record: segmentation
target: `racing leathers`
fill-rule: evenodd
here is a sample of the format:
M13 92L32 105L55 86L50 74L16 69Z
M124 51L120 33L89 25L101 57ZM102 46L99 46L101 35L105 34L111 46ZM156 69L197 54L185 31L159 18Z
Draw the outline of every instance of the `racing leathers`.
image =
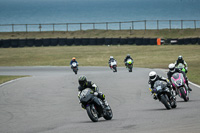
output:
M183 60L184 59L180 60L179 59L175 61L175 67L179 67L178 66L180 63L184 65L185 71L186 74L188 70L187 63Z
M110 58L108 63L109 65L110 68L111 66L111 62L116 61L114 58Z
M151 93L152 94L154 99L156 100L157 98L154 93L153 86L154 88L154 83L158 80L159 80L163 81L167 83L167 87L171 90L170 91L172 90L172 86L168 79L165 78L161 76L157 75L156 79L152 81L152 80L149 79L148 83L149 85L149 89Z
M78 97L80 100L80 95L83 90L87 88L89 88L93 90L93 91L98 93L97 97L101 99L102 100L104 105L102 105L101 105L104 110L104 106L105 104L106 106L107 102L105 99L105 95L101 92L99 92L99 90L98 86L91 81L87 81L85 85L83 86L79 86L78 89ZM84 108L83 104L82 106L81 104L82 108Z

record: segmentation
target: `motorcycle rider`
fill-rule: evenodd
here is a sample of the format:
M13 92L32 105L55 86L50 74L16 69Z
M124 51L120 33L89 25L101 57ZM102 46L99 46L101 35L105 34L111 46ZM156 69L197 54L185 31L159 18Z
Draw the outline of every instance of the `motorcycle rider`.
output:
M113 61L117 61L112 57L114 56L110 56L109 62L108 62L110 69L111 67L111 62Z
M75 57L74 56L70 62L71 68L72 70L72 64L73 62L77 63L77 70L78 68L78 62L77 62Z
M99 90L98 86L91 81L87 81L87 80L86 76L82 75L83 76L80 76L78 80L79 84L78 91L78 97L80 100L80 95L83 90L87 88L89 88L93 90L95 95L103 101L103 104L101 105L103 110L103 113L105 113L105 106L109 105L108 104L106 100L105 99L105 95L101 92L99 92ZM82 106L81 104L82 108L84 108L83 104Z
M175 62L175 67L177 67L181 62L185 67L185 72L186 74L188 70L187 63L183 60L183 56L182 58L181 54Z
M129 59L134 60L130 57L130 53L129 55L128 53L124 60L125 66L127 66L127 60Z
M154 87L154 83L158 80L159 80L163 81L167 83L167 87L171 90L170 91L172 90L172 86L168 79L165 78L161 76L157 75L158 74L154 71L151 71L149 74L149 79L148 83L149 85L149 89L152 94L154 94L155 90L153 89ZM157 100L155 99L157 99L156 95L153 95L153 99Z
M189 87L188 80L188 79L185 73L186 72L184 72L174 66L176 65L172 63L171 64L170 63L168 67L169 69L169 70L167 74L168 78L170 81L171 83L171 78L174 73L179 72L177 73L182 73L186 81L187 87L188 85L188 90L191 91L193 90ZM174 90L176 89L174 88L173 88Z

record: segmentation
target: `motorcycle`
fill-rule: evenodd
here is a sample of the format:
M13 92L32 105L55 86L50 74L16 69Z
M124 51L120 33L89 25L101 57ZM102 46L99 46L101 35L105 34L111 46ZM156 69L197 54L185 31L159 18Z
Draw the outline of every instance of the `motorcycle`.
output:
M177 104L176 103L176 99L170 90L167 86L166 82L159 80L154 83L154 87L153 91L156 98L160 100L159 101L163 103L166 108L167 109L176 108Z
M175 68L177 68L186 73L187 73L187 67L185 67L185 65L181 63L179 63L177 67Z
M114 59L112 62L111 60L110 67L113 71L113 72L117 72L117 63Z
M71 66L72 69L75 74L77 74L78 70L78 63L74 62L73 62Z
M97 122L100 117L104 117L104 119L109 120L111 120L113 116L112 110L110 106L102 101L101 99L97 97L97 94L94 94L98 92L93 92L91 89L87 88L83 90L80 95L80 101L82 104L82 105L86 110L89 117L93 122ZM102 111L105 110L105 112Z
M129 72L132 72L133 64L133 60L132 59L128 59L126 62L127 68Z
M186 81L182 73L174 73L171 78L172 84L174 86L176 93L180 96L178 97L185 99L183 100L187 102L189 100L189 96L188 87L186 83Z

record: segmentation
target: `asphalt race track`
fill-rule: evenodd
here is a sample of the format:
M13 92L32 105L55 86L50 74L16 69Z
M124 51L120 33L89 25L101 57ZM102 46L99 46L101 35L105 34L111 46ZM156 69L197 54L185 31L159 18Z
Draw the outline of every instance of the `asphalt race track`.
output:
M31 76L18 79L8 83L0 85L0 133L108 133L168 133L200 133L200 88L190 85L193 90L190 94L190 98L189 102L182 102L184 101L177 96L177 109L166 110L163 104L158 101L153 99L148 89L148 74L152 69L140 68L134 68L132 73L129 73L124 67L118 68L118 72L114 73L107 67L80 67L77 75L75 75L69 67L55 67L48 66L44 67L0 67L0 75L31 75ZM113 119L109 121L100 118L98 122L95 123L90 120L85 110L81 108L77 97L78 77L81 75L86 75L88 79L97 84L100 89L106 96L106 98L113 111ZM166 74L163 70L153 69L159 74L166 77Z

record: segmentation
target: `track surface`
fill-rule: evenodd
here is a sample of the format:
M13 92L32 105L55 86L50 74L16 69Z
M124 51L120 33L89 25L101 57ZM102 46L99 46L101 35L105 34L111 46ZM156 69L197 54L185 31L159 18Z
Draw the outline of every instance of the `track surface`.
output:
M166 110L163 104L158 101L153 100L148 89L148 74L152 69L134 68L132 73L130 73L124 68L118 68L118 72L114 73L107 67L80 67L77 75L74 74L69 67L0 67L0 75L32 75L29 77L21 78L12 82L0 86L0 133L95 133L128 133L132 132L139 133L166 133L170 132L193 133L200 133L200 88L190 85L194 89L190 94L190 102L182 102L184 101L177 96L177 109ZM106 121L101 117L98 123L93 123L89 118L85 110L81 108L77 97L78 77L83 74L87 76L88 80L91 80L97 84L102 92L106 95L106 98L112 109L114 115L112 120ZM154 69L157 73L166 77L166 73L162 70Z

